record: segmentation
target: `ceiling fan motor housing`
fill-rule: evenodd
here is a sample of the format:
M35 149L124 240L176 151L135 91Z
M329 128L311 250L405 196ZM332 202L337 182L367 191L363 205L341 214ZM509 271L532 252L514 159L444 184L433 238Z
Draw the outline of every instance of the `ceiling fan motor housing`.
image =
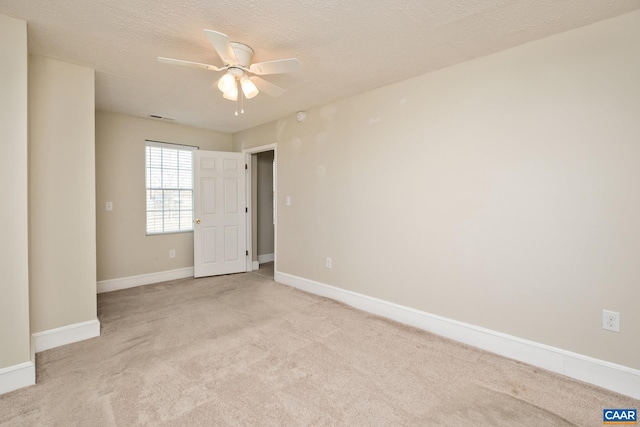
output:
M251 60L253 56L254 52L252 48L242 43L236 42L229 42L232 48L238 62L237 65L239 65L243 67L249 67ZM236 65L236 64L225 64L228 65Z
M237 79L241 78L244 74L244 71L240 68L232 66L228 69L227 73L233 76Z

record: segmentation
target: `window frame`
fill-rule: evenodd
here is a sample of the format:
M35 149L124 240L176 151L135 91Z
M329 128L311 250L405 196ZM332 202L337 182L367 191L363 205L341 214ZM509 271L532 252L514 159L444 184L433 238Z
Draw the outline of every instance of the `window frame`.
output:
M151 236L168 235L173 234L192 233L194 228L193 224L194 212L194 152L200 148L195 146L149 140L145 140L144 148L145 150L144 154L145 192L145 236ZM190 188L180 188L179 182L177 187L164 187L164 182L160 188L150 185L150 162L148 156L148 147L153 147L162 149L177 150L191 153L191 173ZM164 194L163 192L162 210L149 210L149 198L148 191L191 191L191 221L189 229L180 229L180 219L178 219L178 229L166 231L164 222L165 210ZM149 212L161 212L163 220L162 231L149 231ZM160 169L163 178L165 178L163 173L166 169L162 163ZM176 166L176 171L180 174L179 160ZM178 208L177 212L179 217L181 212L187 211Z

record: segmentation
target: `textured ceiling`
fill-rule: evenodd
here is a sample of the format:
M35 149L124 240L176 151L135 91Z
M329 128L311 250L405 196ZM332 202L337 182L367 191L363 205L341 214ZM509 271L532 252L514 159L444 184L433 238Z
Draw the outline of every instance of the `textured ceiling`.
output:
M544 37L639 9L640 0L400 0L393 1L345 0L304 1L296 0L263 1L246 0L0 0L0 13L24 19L28 22L29 52L96 69L96 108L143 117L154 114L173 118L179 123L228 132L234 132L418 75ZM303 64L303 71L295 74L266 76L267 80L289 90L282 97L274 98L261 94L245 103L246 114L234 117L235 103L224 99L212 85L219 77L220 73L158 63L158 56L222 65L202 29L212 29L227 34L230 39L250 45L255 51L253 63L296 56Z

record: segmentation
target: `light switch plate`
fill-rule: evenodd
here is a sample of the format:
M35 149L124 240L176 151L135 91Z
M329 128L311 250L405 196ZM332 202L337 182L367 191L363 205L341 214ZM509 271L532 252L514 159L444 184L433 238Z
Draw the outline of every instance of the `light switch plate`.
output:
M112 211L113 209L113 202L106 202L106 211Z

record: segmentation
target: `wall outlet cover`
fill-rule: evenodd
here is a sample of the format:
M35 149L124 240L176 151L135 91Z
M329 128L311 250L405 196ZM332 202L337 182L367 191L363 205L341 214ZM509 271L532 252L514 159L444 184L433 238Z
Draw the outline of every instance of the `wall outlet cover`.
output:
M602 327L603 329L615 332L620 332L620 314L621 313L607 310L602 310Z

